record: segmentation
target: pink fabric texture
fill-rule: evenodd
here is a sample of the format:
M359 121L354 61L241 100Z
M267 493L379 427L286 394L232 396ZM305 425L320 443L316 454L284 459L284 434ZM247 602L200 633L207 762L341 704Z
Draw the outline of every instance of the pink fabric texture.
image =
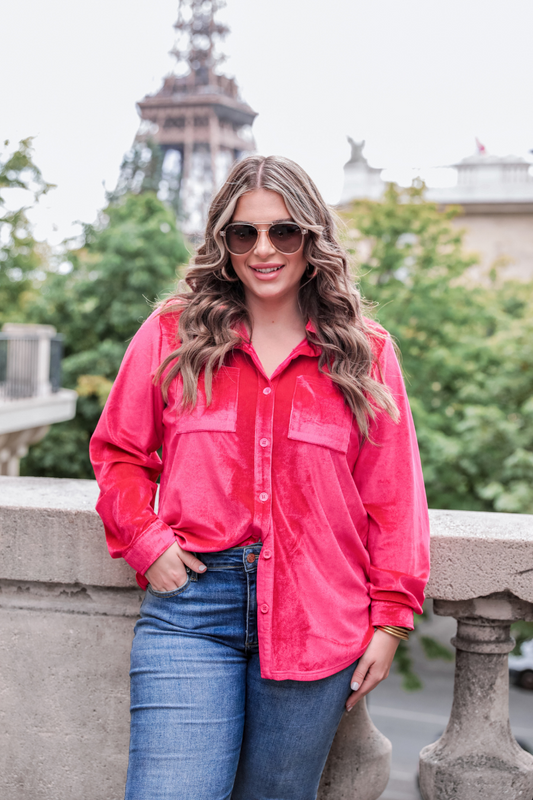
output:
M114 558L123 557L137 572L138 585L146 589L145 571L176 540L183 549L201 554L262 541L264 545L258 564L258 617L261 671L264 678L314 680L340 671L363 653L377 624L413 627L413 611L420 613L429 572L429 527L426 500L415 432L401 372L389 337L372 337L377 373L393 392L401 414L398 424L379 411L364 442L340 391L327 376L318 371L319 350L304 339L269 379L250 342L242 342L213 379L213 401L207 406L202 376L199 383L198 403L192 413L180 413L181 379L173 381L166 404L152 378L163 358L176 347L177 315L154 313L133 338L91 442L91 457L101 493L96 507L104 523L110 553ZM161 481L158 511L154 509L158 477Z

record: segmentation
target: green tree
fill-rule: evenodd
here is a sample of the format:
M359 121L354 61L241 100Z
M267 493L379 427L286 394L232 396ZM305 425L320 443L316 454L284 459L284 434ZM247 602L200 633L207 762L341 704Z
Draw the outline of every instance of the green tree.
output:
M390 184L382 202L356 201L345 214L347 245L356 258L363 295L377 307L377 319L394 335L401 349L403 367L418 434L429 503L436 508L533 512L533 354L531 350L533 289L529 284L499 283L495 274L492 285L472 284L467 271L475 259L464 256L461 232L449 224L457 209L443 212L424 200L424 186L402 189Z
M47 266L48 252L46 245L35 240L27 213L28 209L53 187L44 180L40 171L33 161L32 146L32 139L28 138L20 142L16 150L0 155L0 326L6 322L22 321L25 316L25 311L33 296L38 282ZM10 144L6 140L3 147L6 151ZM10 195L15 194L15 203Z
M463 253L461 232L449 225L457 210L442 212L424 200L423 185L401 190L391 184L381 202L357 201L344 214L346 243L354 255L364 297L375 306L377 319L397 338L418 434L429 503L431 507L533 513L533 284L502 282L494 269L491 284L474 284L467 273L474 260ZM422 684L412 668L410 647L401 642L395 661L406 689L418 689ZM430 638L417 636L427 657L454 658L451 652ZM523 622L513 625L518 644L533 635L533 624Z
M21 464L22 474L60 477L93 478L88 455L88 443L129 341L143 321L151 313L153 301L174 287L178 267L186 261L189 254L183 238L176 226L175 214L150 191L138 195L126 194L107 205L96 224L84 226L82 245L69 250L60 269L48 274L30 311L32 321L51 323L64 335L63 386L77 389L79 396L76 419L55 425L45 439L31 450Z

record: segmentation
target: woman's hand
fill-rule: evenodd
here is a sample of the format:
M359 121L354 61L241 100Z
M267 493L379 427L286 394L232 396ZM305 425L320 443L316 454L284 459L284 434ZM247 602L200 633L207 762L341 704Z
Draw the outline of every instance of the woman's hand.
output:
M180 548L178 544L174 543L146 570L145 576L154 590L158 592L168 592L183 586L187 580L186 566L196 572L205 572L207 568L201 561L192 554Z
M375 630L374 635L365 652L360 659L353 674L351 685L352 691L346 703L346 710L350 711L358 701L372 690L383 680L388 677L394 656L399 643L401 639L381 630Z

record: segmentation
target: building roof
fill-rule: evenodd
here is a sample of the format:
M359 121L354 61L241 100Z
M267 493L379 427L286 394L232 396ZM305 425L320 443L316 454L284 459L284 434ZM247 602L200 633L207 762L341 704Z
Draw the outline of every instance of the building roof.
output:
M457 183L450 187L428 187L426 197L430 201L443 205L461 205L466 213L533 213L533 178L531 162L522 157L513 155L499 156L487 153L483 146L478 145L477 152L452 165L457 175ZM351 140L352 156L344 168L345 180L340 202L344 204L356 199L380 199L386 185L381 176L381 171L369 166L367 161L362 154L364 143L355 143Z

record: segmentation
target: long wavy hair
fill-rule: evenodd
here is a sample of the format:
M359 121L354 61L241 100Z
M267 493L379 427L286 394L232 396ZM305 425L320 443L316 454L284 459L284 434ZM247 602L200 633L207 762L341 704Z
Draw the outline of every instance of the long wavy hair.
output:
M252 330L254 326L246 305L243 287L234 270L221 232L232 219L238 199L247 192L261 188L276 192L282 197L293 220L310 233L305 237L303 254L309 265L302 278L298 300L303 319L312 322L317 334L306 330L308 341L321 349L317 367L337 384L353 414L364 437L368 436L369 419L374 419L377 409L383 409L395 420L398 415L397 407L387 386L372 377L374 356L371 342L382 335L373 327L369 327L363 318L361 297L350 276L347 255L338 240L333 216L310 177L294 162L284 157L252 155L237 163L213 201L209 211L204 242L198 249L189 266L184 279L189 290L181 291L181 287L161 305L161 313L179 312L177 347L160 365L153 381L161 383L163 395L166 401L171 382L180 374L183 382L182 410L192 409L196 403L198 380L203 370L207 402L211 403L213 374L222 366L226 357L243 340L237 329L242 321Z

